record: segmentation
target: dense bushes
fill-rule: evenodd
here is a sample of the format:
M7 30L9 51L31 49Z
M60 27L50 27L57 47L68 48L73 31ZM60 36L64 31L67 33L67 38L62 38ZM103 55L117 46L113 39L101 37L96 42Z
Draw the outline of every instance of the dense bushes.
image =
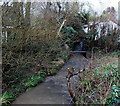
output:
M64 54L63 55L62 50L64 50L62 46L62 41L59 39L54 39L50 41L46 40L25 40L18 38L20 39L16 39L12 40L10 38L7 42L3 42L2 51L3 51L2 55L3 59L3 64L2 68L3 72L2 77L2 90L3 94L0 101L4 104L6 105L12 102L17 97L19 93L26 91L24 90L29 90L36 85L44 80L46 76L53 75L57 73L61 66L61 64L59 65L53 64L52 61L57 60L57 62L59 58L63 60L62 61L66 60L68 57L69 56Z
M30 27L22 28L15 28L11 29L11 33L8 36L8 37L7 41L4 41L3 44L2 48L3 54L2 53L3 61L3 68L2 66L3 72L3 82L2 86L3 92L7 91L7 94L17 95L20 93L16 89L23 91L28 87L37 85L38 83L43 81L46 76L50 75L54 75L60 68L64 63L64 61L68 58L69 54L64 54L61 52L68 48L65 48L65 44L67 44L69 49L73 48L74 43L77 41L76 39L79 33L75 28L77 26L70 26L64 25L61 32L62 36L60 38L56 38L58 30L60 26L58 24L56 19L54 19L54 24L52 20L51 22L48 17L44 17L44 18L37 19L37 24ZM36 75L35 73L39 71L41 72L41 69L45 74L44 78ZM59 61L62 63L56 64L59 63L55 61ZM19 87L17 87L19 82ZM15 88L15 91L12 89ZM53 63L54 60L54 65Z
M31 73L31 74L39 69L50 67L47 65L50 64L50 61L55 58L57 54L55 53L60 53L60 45L59 48L57 42L54 42L54 44L48 41L49 42L38 40L26 41L18 39L14 40L15 41L9 40L8 42L4 42L2 47L3 53L2 55L3 59L3 88L9 87L10 86L14 83L18 83L22 78L26 77L26 75ZM41 65L39 67L35 67L39 64ZM33 69L33 67L39 68L37 69Z

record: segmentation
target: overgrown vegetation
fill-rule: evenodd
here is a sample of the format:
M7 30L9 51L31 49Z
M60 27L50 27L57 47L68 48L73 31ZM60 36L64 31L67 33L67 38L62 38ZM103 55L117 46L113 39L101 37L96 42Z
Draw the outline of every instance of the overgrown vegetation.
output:
M118 64L118 55L115 54L120 52L114 52L112 53L111 53L106 56L94 55L97 56L95 61L94 59L92 65L91 69L88 69L82 73L82 77L79 83L79 85L77 89L78 92L76 93L78 98L76 104L101 104L116 105L120 103L120 96L119 92L120 86L120 74Z
M95 22L98 17L93 16L93 25L89 26L90 12L82 11L82 3L80 10L78 2L68 3L70 2L62 3L58 2L54 3L49 2L43 3L33 3L29 2L25 3L21 2L16 2L10 3L8 2L3 4L2 9L3 14L2 18L3 30L2 55L3 61L2 65L3 75L2 73L3 80L2 89L3 95L1 95L1 102L5 105L10 105L15 99L18 95L26 90L28 91L41 82L49 75L55 75L59 71L61 67L69 57L71 55L63 53L63 51L68 51L72 49L76 43L83 41L84 45L83 44L84 50L90 50L96 46L100 48L106 49L106 53L109 51L116 50L118 45L116 41L118 37L118 33L117 29L109 31L108 35L100 37L99 41L94 39L98 36L97 28ZM117 65L115 60L115 65L110 65L97 67L97 69L92 70L88 70L88 72L84 73L83 77L82 82L79 88L78 97L78 103L117 103L114 100L118 101L117 97L119 88L118 85L118 78L119 74L117 70ZM108 93L107 89L111 88L113 85L113 91L109 97L108 98ZM83 25L89 25L88 30L87 34L83 29ZM104 26L102 29L102 34L100 35L104 35ZM92 79L88 77L89 75L93 76ZM36 13L34 9L38 9ZM100 62L105 60L97 60ZM105 94L98 94L103 93ZM99 87L99 89L96 88Z
M59 64L52 63L52 61L59 61L59 58L62 59L63 63L69 56L69 54L63 54L62 51L62 45L61 47L57 47L61 44L58 42L54 41L54 42L48 42L36 40L34 41L25 42L18 40L14 40L14 42L12 41L8 41L7 43L3 43L3 84L3 97L2 102L5 103L9 104L9 102L13 101L18 94L21 93L26 90L30 89L35 86L41 82L43 82L46 76L56 74L60 68L63 64L59 63ZM16 46L16 41L19 44L17 45ZM55 46L53 46L53 43L54 43Z
M3 77L2 89L3 95L1 95L1 103L4 105L10 105L15 99L18 95L27 90L28 91L41 82L43 82L46 77L50 75L54 75L59 71L61 67L69 57L69 54L63 53L63 51L69 50L73 48L74 43L73 41L78 33L73 27L72 25L67 26L66 23L64 26L61 32L60 30L62 36L58 37L57 34L60 25L64 19L65 18L59 18L61 19L56 18L54 18L60 14L56 12L49 7L51 5L49 1L47 4L42 3L47 7L42 10L43 17L38 18L37 16L32 18L35 18L35 20L32 20L34 24L30 26L30 13L31 3L29 2L25 5L25 17L22 17L24 13L24 10L19 9L21 8L23 9L23 5L24 3L13 3L13 7L8 5L8 3L3 4L3 26L5 27L10 25L10 26L14 27L12 28L4 30L5 31L7 30L8 35L3 37L2 50L3 63L2 67L3 71L2 77ZM17 13L21 12L21 16L19 16L20 14L15 14L11 15L16 18L15 19L11 21L10 19L10 23L6 23L5 21L8 16L12 18L9 14L14 12L17 7ZM63 11L63 14L61 11L61 17L63 17L66 15L66 11ZM71 14L67 20L67 23L69 23L70 16L74 15L74 13L71 13ZM67 48L65 47L65 43L69 47ZM47 16L44 12L49 14L49 16ZM22 19L17 19L17 17L21 18ZM59 2L56 4L59 5ZM7 10L10 9L9 11ZM47 12L49 11L50 13ZM73 19L75 18L74 16Z

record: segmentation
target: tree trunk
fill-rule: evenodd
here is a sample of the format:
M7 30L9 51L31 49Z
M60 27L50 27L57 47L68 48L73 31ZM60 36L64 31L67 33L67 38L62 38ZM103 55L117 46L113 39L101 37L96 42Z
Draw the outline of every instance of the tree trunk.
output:
M60 34L60 32L62 28L65 23L66 19L64 19L58 31L57 36L57 37L61 37Z
M25 10L26 10L25 13L25 27L29 27L30 25L30 14L31 2L27 2Z

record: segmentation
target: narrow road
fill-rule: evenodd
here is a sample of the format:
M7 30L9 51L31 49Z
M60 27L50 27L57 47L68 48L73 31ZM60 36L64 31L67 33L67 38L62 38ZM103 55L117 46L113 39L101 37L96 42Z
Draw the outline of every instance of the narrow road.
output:
M80 54L73 54L66 64L65 64L59 72L54 76L47 77L45 81L30 91L26 92L18 97L14 103L12 104L71 104L71 98L68 91L67 90L67 85L66 87L67 80L66 82L67 68L69 67L73 67L73 65L77 72L80 68L81 70L84 66L88 66L89 64L88 60L83 56Z

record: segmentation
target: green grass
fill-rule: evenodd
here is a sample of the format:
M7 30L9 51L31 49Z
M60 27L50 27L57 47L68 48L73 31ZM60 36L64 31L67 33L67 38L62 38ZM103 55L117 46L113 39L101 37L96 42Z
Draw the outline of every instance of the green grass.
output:
M45 73L45 70L39 70L39 71L23 80L21 83L12 85L11 88L7 89L8 90L4 93L3 93L1 97L2 105L6 105L4 106L9 105L15 100L15 99L19 94L25 91L29 91L30 90L38 84L44 81L46 76L48 75Z
M21 84L24 86L27 87L32 87L37 85L38 83L43 82L46 76L46 74L44 70L41 70L35 73L35 74L31 76Z
M6 92L4 94L0 96L0 105L10 105L10 104L14 99L15 98L14 95Z

